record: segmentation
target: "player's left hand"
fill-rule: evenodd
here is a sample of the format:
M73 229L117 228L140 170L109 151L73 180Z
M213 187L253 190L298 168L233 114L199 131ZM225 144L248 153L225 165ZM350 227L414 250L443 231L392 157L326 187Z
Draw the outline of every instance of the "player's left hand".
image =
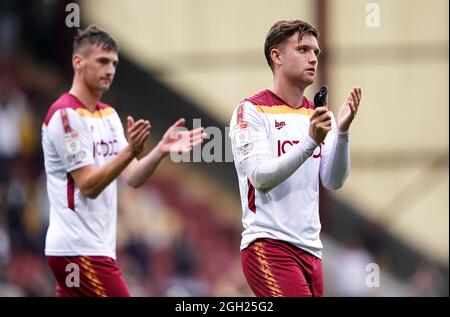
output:
M181 118L172 125L165 133L163 137L159 143L159 147L163 154L173 153L173 152L181 154L187 152L191 151L193 147L199 144L205 139L207 135L203 127L202 127L188 131L184 126L186 121L184 118Z
M342 131L347 131L356 115L359 107L362 95L361 87L353 87L348 96L346 101L341 107L338 114L337 121L338 129Z
M149 121L141 119L135 122L133 116L127 116L127 124L128 128L127 130L129 146L131 147L134 156L136 157L141 154L144 148L145 142L149 136L151 126Z

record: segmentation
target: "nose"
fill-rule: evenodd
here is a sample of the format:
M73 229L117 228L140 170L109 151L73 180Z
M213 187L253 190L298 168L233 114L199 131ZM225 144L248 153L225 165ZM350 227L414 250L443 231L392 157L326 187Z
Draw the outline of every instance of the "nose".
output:
M109 63L106 71L106 75L112 77L114 76L116 68L114 64L113 63Z
M309 58L309 63L313 65L314 66L318 63L318 59L316 55L313 53L312 52L310 59Z

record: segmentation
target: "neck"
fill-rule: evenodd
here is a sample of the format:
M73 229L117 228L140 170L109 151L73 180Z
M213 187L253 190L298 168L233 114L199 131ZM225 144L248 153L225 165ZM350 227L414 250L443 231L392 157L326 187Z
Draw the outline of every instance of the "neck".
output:
M69 92L71 94L78 98L88 109L88 110L92 112L95 111L96 106L98 102L102 96L101 92L92 91L85 85L81 83L77 79L75 77L71 88Z
M304 93L305 87L299 86L298 84L294 84L290 82L284 77L275 77L274 81L274 85L271 89L274 93L288 103L288 105L294 108L299 108L302 104Z

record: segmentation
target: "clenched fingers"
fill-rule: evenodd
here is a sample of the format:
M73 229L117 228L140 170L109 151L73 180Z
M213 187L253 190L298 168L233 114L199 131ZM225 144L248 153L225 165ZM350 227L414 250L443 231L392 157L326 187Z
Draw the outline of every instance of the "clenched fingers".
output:
M328 112L328 109L325 107L319 107L315 109L310 119L311 119L311 120L321 116L322 115Z

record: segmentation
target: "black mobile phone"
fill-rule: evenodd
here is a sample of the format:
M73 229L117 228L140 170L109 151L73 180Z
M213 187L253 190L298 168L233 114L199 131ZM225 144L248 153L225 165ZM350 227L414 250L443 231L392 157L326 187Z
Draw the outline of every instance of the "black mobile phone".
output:
M327 94L328 90L327 86L323 85L320 89L316 94L314 98L314 108L321 107L325 105L326 101Z

